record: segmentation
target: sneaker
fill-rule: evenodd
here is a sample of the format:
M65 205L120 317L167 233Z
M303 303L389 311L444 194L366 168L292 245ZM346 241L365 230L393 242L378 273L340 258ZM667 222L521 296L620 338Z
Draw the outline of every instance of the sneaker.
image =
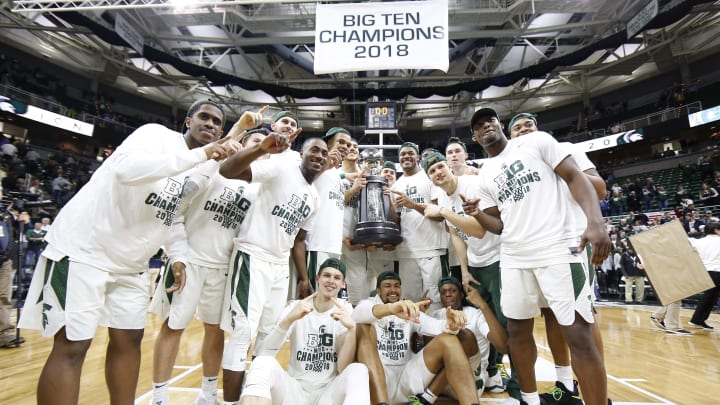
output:
M540 395L541 403L553 404L582 405L583 403L579 396L578 387L578 382L574 380L573 382L574 390L572 391L568 390L563 383L556 381L555 385L552 390L549 391Z
M210 396L206 395L201 391L198 395L194 402L194 405L217 405L217 392L214 396Z
M507 384L510 379L510 375L504 363L497 363L496 365L497 369L501 376L504 385L508 385Z
M503 382L500 370L493 376L488 376L485 382L485 391L492 393L501 393L506 390L506 386Z
M713 327L709 325L704 321L700 323L695 323L691 321L687 323L691 326L708 330L714 330L714 327Z
M666 330L666 325L665 327L664 321L659 319L654 316L651 315L650 318L652 324L657 328L661 330Z
M421 394L415 394L417 395L412 395L408 396L408 405L431 405L430 403L421 396Z
M689 331L684 329L676 329L672 330L668 329L667 328L666 333L681 335L692 335L692 332Z

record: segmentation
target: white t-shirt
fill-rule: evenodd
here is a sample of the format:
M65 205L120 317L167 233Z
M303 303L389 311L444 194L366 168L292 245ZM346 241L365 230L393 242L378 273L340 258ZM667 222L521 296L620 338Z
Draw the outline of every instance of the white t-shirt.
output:
M322 173L313 183L319 195L319 205L318 212L322 213L323 221L316 221L313 227L309 230L306 238L307 250L333 253L339 255L342 253L342 244L344 212L345 205L344 200L344 192L343 181L340 177L340 171L336 168L331 168Z
M482 370L483 376L487 376L487 370L490 347L490 343L487 337L489 333L490 329L486 319L480 310L471 306L464 306L462 309L467 318L467 322L464 328L472 332L476 338L477 345L479 349L477 353L469 358L470 364L472 370ZM446 308L441 308L432 312L430 316L436 319L446 320Z
M186 172L208 159L203 148L189 149L182 135L157 124L148 124L137 128L95 172L88 183L65 205L53 223L51 232L45 237L49 244L43 255L53 260L59 260L68 255L73 260L115 273L134 273L146 271L149 258L155 254L167 237L179 203Z
M350 199L344 209L343 222L343 236L346 237L353 238L354 236L355 227L358 221L358 214L359 204L361 196L361 192L358 192ZM349 191L352 187L353 183L347 179L343 179L343 194Z
M432 318L420 312L420 324L402 319L394 315L387 316L379 319L374 316L372 312L373 306L383 304L382 300L377 296L359 302L353 313L353 318L357 323L374 324L377 336L377 349L383 366L403 366L408 362L413 354L410 344L410 339L413 333L417 333L421 335L435 336L443 332L447 321Z
M700 239L691 238L689 239L691 244L697 251L703 263L708 271L713 271L720 272L720 235L712 235L712 234Z
M224 268L228 266L233 246L233 239L238 233L256 196L259 184L250 184L242 180L224 178L218 172L218 163L213 161L205 164L209 166L208 178L190 199L187 209L184 213L178 213L168 241L168 256L175 262L179 261L185 263L191 262L205 267ZM198 173L203 169L198 169L190 178L205 176L205 173Z
M423 215L412 209L403 206L400 212L400 225L403 242L397 246L396 253L398 259L437 256L444 255L449 243L449 237L442 222L426 219ZM439 197L433 193L437 193L438 188L434 186L424 171L420 170L412 176L403 175L390 188L404 193L416 203L429 203Z
M322 313L313 311L293 323L285 334L290 339L290 359L287 370L289 375L300 382L305 392L321 394L324 388L338 373L337 363L339 347L338 346L338 339L348 331L340 321L333 320L330 314L334 311L334 307ZM271 336L282 330L276 329L268 337L263 347L259 348L258 355L275 355L285 339L277 340L281 343L274 346ZM285 309L278 319L283 320L301 301L293 301ZM353 312L352 305L343 300L339 300L344 306L345 310L349 313Z
M252 183L258 184L257 195L243 225L234 241L238 250L258 257L263 260L280 264L287 264L295 238L300 229L310 230L318 207L318 196L315 187L307 182L301 172L298 164L293 161L287 162L276 159L266 159L252 162Z
M575 223L575 229L580 236L584 232L587 226L587 220L584 212L572 195L566 183L563 181L564 186L563 189L569 200ZM578 149L576 145L566 142L560 143L560 145L563 149L573 157L581 172L584 172L591 169L596 169L595 165L590 161L586 154Z
M493 158L485 160L483 167L478 176L480 180L479 196L480 200L479 207L483 210L490 207L498 207L504 227L501 236L501 262L503 267L524 268L533 268L565 263L575 263L580 261L580 255L573 255L568 248L578 246L579 242L569 200L563 192L564 182L554 171L555 167L561 163L568 155L553 137L543 131L530 134L510 140L502 152Z
M500 260L500 236L487 231L482 239L470 236L463 232L448 221L446 221L447 226L455 230L460 237L466 242L467 248L468 265L474 267L481 267L489 265ZM445 207L460 215L465 215L462 205L461 194L468 199L472 199L477 197L479 185L479 179L475 176L459 176L456 189L450 196L441 189L438 198L438 206Z

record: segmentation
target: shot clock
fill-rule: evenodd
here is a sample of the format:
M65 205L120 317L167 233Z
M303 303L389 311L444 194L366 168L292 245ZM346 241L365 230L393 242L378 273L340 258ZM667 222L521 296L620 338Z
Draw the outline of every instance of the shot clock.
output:
M395 120L396 104L393 102L368 102L366 110L366 128L369 130L392 130L396 129Z

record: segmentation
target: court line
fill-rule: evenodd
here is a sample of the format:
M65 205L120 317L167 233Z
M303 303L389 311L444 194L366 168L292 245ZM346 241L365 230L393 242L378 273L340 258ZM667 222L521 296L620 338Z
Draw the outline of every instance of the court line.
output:
M640 387L638 387L627 381L642 380L640 379L622 379L609 374L606 374L608 378L621 384L627 387L635 390L647 396L659 401L664 404L674 404L674 402L648 391ZM546 351L546 352L550 352L550 348L536 343L536 346Z
M195 371L202 368L202 362L194 366L191 366L185 371L172 378L168 382L168 384L171 385L175 382L185 377ZM152 396L152 389L139 396L141 397L136 397L135 404L137 405L142 403L140 401L146 400Z

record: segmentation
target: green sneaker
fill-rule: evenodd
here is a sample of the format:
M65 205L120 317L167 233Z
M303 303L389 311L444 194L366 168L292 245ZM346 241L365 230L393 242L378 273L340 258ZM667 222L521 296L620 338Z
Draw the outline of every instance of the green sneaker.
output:
M556 381L555 386L549 392L541 394L540 396L542 403L566 405L582 405L583 403L579 396L577 381L573 381L574 391L571 391L566 388L563 383Z
M431 405L419 394L415 394L417 395L412 395L408 396L408 405Z

